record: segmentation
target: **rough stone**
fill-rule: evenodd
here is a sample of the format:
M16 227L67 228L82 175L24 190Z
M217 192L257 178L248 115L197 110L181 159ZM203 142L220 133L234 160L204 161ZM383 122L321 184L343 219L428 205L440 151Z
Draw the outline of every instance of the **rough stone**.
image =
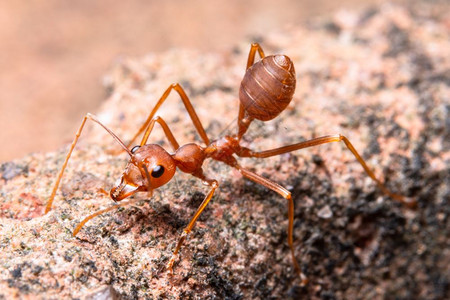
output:
M304 27L293 27L286 31L268 33L261 42L266 54L283 53L293 58L297 75L297 90L293 101L277 120L253 124L244 142L253 149L267 149L327 134L340 133L348 137L390 190L418 200L415 211L382 194L343 144L330 144L264 160L242 159L241 164L289 188L295 201L294 248L303 272L309 277L309 285L302 287L294 270L287 241L287 203L280 196L240 177L237 172L217 162L206 163L205 172L220 182L219 190L189 236L175 265L173 276L167 273L165 266L182 230L196 210L195 204L208 191L195 178L182 174L148 198L146 194L138 195L139 203L97 217L86 224L77 237L72 237L73 228L86 216L113 203L97 189L110 188L119 176L126 162L126 154L111 155L119 147L104 130L93 124L88 124L68 166L51 212L44 216L43 209L69 146L51 153L36 153L2 166L0 205L0 298L87 298L104 289L121 298L186 299L444 299L449 297L449 212L450 181L449 162L450 28L447 16L431 4L422 3L415 6L382 5L369 11L336 13L332 20L313 21ZM137 58L124 58L104 79L109 96L97 116L125 142L136 132L163 91L173 82L180 82L189 95L210 138L236 130L239 82L244 73L249 42L242 42L229 54L209 54L180 50ZM200 140L178 97L172 94L160 111L181 144ZM169 147L160 130L156 130L150 141ZM322 207L328 207L334 214L326 220L319 215Z

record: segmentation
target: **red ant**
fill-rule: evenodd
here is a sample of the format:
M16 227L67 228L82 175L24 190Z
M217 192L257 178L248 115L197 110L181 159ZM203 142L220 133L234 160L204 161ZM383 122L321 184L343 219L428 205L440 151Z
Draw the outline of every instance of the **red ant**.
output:
M343 141L362 166L369 177L373 179L383 193L409 206L415 206L415 201L390 192L375 176L347 138L341 134L329 135L266 151L256 152L240 145L241 139L254 119L265 121L271 120L280 114L292 100L296 84L294 65L288 56L282 55L265 56L260 44L254 43L251 47L248 58L246 72L240 86L239 97L240 101L237 134L225 136L211 142L206 133L187 95L179 84L172 84L164 93L150 113L147 119L127 146L110 130L93 115L88 113L84 118L63 164L46 207L46 214L50 211L58 187L69 159L85 124L86 120L90 119L104 128L121 146L129 154L130 159L117 185L112 188L109 195L116 203L138 192L150 192L172 180L177 168L202 180L211 189L181 235L167 267L171 272L177 255L184 241L202 212L208 204L219 185L217 181L206 176L202 168L203 162L208 158L223 162L239 171L243 176L276 192L288 201L288 241L294 266L306 284L306 277L300 272L300 268L294 255L293 238L294 204L291 194L286 188L272 181L241 167L234 156L265 158L323 144ZM179 94L205 146L192 143L180 146L166 123L160 116L154 116L173 89ZM171 154L157 144L146 144L155 124L159 123L174 150ZM112 210L120 206L129 205L128 201L99 211L85 218L74 230L73 237L77 234L87 221L96 216ZM143 131L144 135L140 145L129 148ZM260 54L261 60L254 64L256 52Z

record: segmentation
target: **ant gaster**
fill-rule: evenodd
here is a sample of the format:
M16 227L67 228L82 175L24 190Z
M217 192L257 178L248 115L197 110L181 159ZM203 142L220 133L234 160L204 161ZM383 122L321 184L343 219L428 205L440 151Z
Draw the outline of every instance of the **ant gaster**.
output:
M187 95L179 84L172 84L164 93L148 116L146 120L127 146L110 130L93 115L88 113L84 118L63 164L46 207L46 214L50 211L58 187L69 159L87 119L91 120L103 127L121 146L129 154L130 159L121 177L109 194L114 201L120 201L138 192L150 192L172 180L177 168L202 180L211 189L182 233L167 267L172 272L174 262L184 241L193 228L198 218L212 197L219 184L216 180L207 177L204 173L202 167L204 161L209 158L222 162L236 169L246 178L260 184L277 193L287 200L288 208L288 244L290 248L294 267L302 278L302 282L306 283L306 278L301 272L294 254L293 239L294 203L290 193L286 188L243 167L238 163L235 156L246 157L265 158L323 144L342 141L353 154L370 178L374 180L383 193L409 206L415 206L414 200L390 192L375 176L347 138L341 134L329 135L266 151L256 152L239 144L253 120L269 121L279 115L288 105L293 98L296 82L294 66L290 58L284 55L265 56L261 46L256 43L251 45L246 72L240 86L239 97L238 129L236 134L225 136L211 142L206 133ZM192 143L180 146L165 121L155 114L173 89L178 93L205 146ZM146 144L155 124L159 123L174 150L172 154L156 144ZM74 229L74 237L87 221L98 215L112 210L119 206L124 206L130 203L129 201L99 211L87 217ZM140 144L129 150L134 141L143 131L144 134ZM256 52L260 54L261 60L255 63Z

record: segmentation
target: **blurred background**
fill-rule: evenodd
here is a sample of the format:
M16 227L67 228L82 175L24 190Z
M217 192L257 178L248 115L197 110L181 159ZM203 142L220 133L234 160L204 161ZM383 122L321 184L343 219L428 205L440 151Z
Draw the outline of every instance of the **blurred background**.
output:
M101 82L102 77L119 56L141 56L150 52L161 52L171 48L193 48L208 52L218 51L231 52L235 45L275 29L279 30L288 25L299 25L318 17L325 18L340 9L359 9L382 2L377 0L311 0L205 1L158 0L98 1L85 0L71 1L48 0L44 1L31 0L27 1L0 1L0 143L0 162L22 157L29 152L54 150L73 139L74 134L86 112L94 112L106 97Z

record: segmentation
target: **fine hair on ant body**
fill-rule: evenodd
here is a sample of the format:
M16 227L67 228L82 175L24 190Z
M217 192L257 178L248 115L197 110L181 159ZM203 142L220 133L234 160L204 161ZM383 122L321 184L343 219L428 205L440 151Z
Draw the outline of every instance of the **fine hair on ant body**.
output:
M206 176L202 168L203 162L209 158L222 162L236 169L246 178L260 184L277 193L288 201L288 241L295 270L300 274L303 284L308 281L302 273L294 254L293 239L294 203L290 192L284 187L241 166L235 156L244 157L265 158L324 144L342 141L355 157L369 177L373 179L381 191L388 196L409 206L415 206L415 201L389 191L374 174L346 137L340 134L328 135L273 149L257 152L240 145L241 140L253 120L267 121L275 118L287 107L294 95L296 80L294 66L290 58L284 55L265 56L260 44L255 43L251 45L248 58L246 72L240 86L239 95L240 103L237 123L238 127L236 134L223 136L211 142L187 95L179 84L172 84L164 93L149 114L145 122L127 145L92 114L86 114L78 130L60 171L46 207L45 214L50 211L60 182L72 152L80 136L86 121L90 120L102 126L119 144L128 154L130 158L119 181L109 192L111 199L118 202L138 192L151 192L171 180L177 168L198 178L211 188L208 193L181 235L172 256L166 267L173 273L173 265L183 243L195 224L200 215L210 201L219 185L217 181ZM193 142L180 146L165 121L155 114L173 90L178 93L199 135L204 143L204 147ZM157 144L146 144L156 122L161 126L174 151L170 153ZM87 221L101 214L132 203L133 199L99 211L87 217L74 229L73 236L77 234ZM145 133L139 145L130 148L138 136ZM261 60L255 63L255 53L259 53Z

